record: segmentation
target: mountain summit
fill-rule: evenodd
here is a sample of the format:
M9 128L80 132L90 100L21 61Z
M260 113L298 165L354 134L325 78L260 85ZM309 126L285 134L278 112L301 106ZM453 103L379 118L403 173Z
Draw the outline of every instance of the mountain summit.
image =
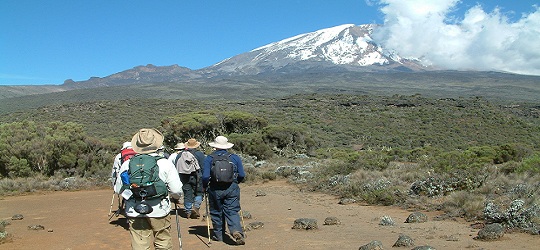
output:
M345 24L292 37L260 47L248 52L229 58L209 67L197 70L193 70L176 65L168 66L157 66L151 65L139 66L101 78L93 77L86 81L75 82L67 79L64 85L76 88L83 88L141 83L172 82L217 77L240 75L283 74L296 73L354 71L358 72L421 71L430 70L414 59L405 59L394 53L386 50L373 41L371 34L378 26L370 24L364 25Z
M283 73L287 68L320 69L324 67L338 67L354 71L381 71L395 70L416 71L426 69L417 60L405 59L377 45L370 36L377 26L372 24L362 25L346 24L299 35L266 45L245 53L229 58L203 70L210 73L249 75L279 71Z

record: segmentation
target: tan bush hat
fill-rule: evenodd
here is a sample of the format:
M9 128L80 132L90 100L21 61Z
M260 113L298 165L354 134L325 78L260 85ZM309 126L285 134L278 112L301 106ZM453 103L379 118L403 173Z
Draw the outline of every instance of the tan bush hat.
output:
M223 136L220 136L216 137L214 142L210 142L209 145L214 148L221 149L227 149L232 148L234 144L233 143L229 143L227 138Z
M134 135L131 142L133 149L136 153L145 154L152 153L158 150L163 144L164 137L162 133L156 129L152 128L144 128L139 130L139 132Z
M187 148L196 148L200 146L200 141L199 143L196 139L192 138L190 139L186 142L184 143L184 147Z

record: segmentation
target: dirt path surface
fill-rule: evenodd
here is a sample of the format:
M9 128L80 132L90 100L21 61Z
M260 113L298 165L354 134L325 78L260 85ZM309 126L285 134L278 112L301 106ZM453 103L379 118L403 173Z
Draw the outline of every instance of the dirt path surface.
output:
M188 219L180 217L180 230L184 249L301 249L307 246L310 250L319 249L356 249L374 240L381 241L385 249L391 249L400 234L406 234L415 241L415 246L429 245L439 250L444 249L538 249L540 237L521 233L506 234L501 240L490 242L477 241L472 238L477 235L478 229L472 229L466 221L433 221L434 213L425 213L429 218L428 222L413 224L404 222L411 212L393 207L362 206L357 204L339 205L336 197L320 194L302 192L297 188L282 181L274 181L262 184L249 186L242 184L241 193L242 208L251 214L253 218L244 220L245 225L254 222L261 222L265 225L259 229L247 231L246 246L234 246L221 242L212 242L209 247L205 244L208 240L206 222L199 219ZM7 220L12 224L5 227L6 231L14 236L12 241L0 245L0 249L130 249L129 235L126 220L121 216L108 220L108 216L112 195L112 190L61 192L13 197L0 198L0 219ZM317 219L319 230L292 230L294 220L299 218ZM389 216L396 222L394 226L379 226L380 218L385 215ZM335 216L342 222L338 225L323 225L325 218ZM174 212L171 218L173 223L174 247L178 249L178 242ZM30 225L43 225L45 230L28 230ZM14 214L23 214L24 220L10 220ZM257 192L267 194L257 196Z

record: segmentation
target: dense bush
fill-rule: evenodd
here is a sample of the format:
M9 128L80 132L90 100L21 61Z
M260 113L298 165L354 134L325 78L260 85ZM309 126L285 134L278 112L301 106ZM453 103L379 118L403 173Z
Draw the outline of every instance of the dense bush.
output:
M43 124L30 121L25 121L5 124L0 125L0 176L19 177L30 177L38 174L49 176L60 173L66 176L90 176L98 173L109 164L114 155L109 147L99 141L88 138L83 131L82 126L74 123L64 123L54 122Z

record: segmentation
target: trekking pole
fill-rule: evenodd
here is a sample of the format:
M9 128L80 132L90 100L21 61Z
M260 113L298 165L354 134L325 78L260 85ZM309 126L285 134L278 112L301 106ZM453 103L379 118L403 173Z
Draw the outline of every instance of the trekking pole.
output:
M110 209L108 215L109 216L111 216L113 204L114 202L115 194L113 191L112 201L111 199Z
M246 230L244 222L244 217L243 210L240 210L240 214L242 226L244 237L247 238Z
M178 208L176 202L175 204L175 211L176 217L177 231L179 243L179 249L182 250L182 243L180 230L178 214Z
M209 208L208 193L205 193L206 199L206 217L207 227L208 241L208 245L212 244L211 243L210 228L210 221Z

